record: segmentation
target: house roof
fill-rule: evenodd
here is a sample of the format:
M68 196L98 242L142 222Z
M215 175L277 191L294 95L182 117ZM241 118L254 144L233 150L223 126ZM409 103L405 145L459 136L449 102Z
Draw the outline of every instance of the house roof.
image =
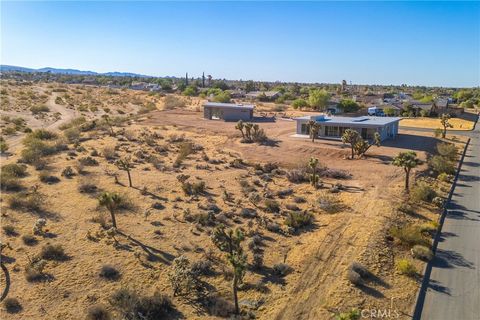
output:
M353 117L333 116L329 116L318 115L314 116L307 116L295 118L294 120L304 121L307 120L314 120L317 122L324 124L331 124L355 126L381 126L400 121L400 118L396 117L381 117L369 116Z
M254 109L254 105L248 105L229 103L223 103L211 102L207 102L202 105L205 107L223 108L242 109L247 109L252 110Z
M252 96L256 97L262 94L265 94L266 97L272 97L279 94L281 92L277 91L252 91L247 93L248 96Z

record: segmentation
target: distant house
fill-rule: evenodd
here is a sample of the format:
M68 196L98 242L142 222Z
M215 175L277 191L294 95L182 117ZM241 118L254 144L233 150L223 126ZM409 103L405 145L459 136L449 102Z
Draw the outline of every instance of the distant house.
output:
M130 89L135 90L147 90L147 88L148 84L144 82L134 82L130 85Z
M313 120L320 125L320 129L318 135L319 138L333 139L341 139L342 136L347 129L357 130L363 139L373 139L375 132L379 132L381 141L395 138L398 134L398 130L400 118L392 117L372 117L368 116L356 117L347 117L333 116L317 115L315 116L307 116L295 118L296 124L296 133L299 135L309 135L310 130L309 125L309 121Z
M226 90L230 95L231 98L236 99L240 98L244 98L246 95L245 91L238 89L234 89L236 90Z
M203 105L204 109L204 119L214 120L235 121L241 120L246 121L250 121L253 119L253 115L254 105L248 105L228 103L222 103L208 102Z
M276 99L281 95L279 91L251 91L253 92L249 92L244 96L248 99L253 100L260 100L264 99L270 101L272 101Z
M429 115L430 115L433 105L432 103L427 103L413 102L411 105L411 107L414 111L416 115L420 115L421 111L424 110L428 116Z
M431 112L437 115L446 114L454 115L458 116L464 112L464 109L455 105L450 103L451 101L450 99L444 98L440 98L442 99L437 99L433 105L432 108Z

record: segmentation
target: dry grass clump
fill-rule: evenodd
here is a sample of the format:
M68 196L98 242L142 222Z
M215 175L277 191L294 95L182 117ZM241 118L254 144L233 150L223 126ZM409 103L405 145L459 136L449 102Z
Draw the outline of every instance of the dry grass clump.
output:
M110 312L102 305L98 304L93 306L92 306L87 309L86 319L89 320L110 320L111 318Z
M319 208L325 212L331 214L336 213L341 211L344 207L342 203L338 197L334 195L325 193L323 193L318 197L317 201Z
M278 213L280 210L280 203L275 200L269 199L265 199L264 203L265 205L265 211L272 213Z
M18 191L22 189L22 185L19 179L26 176L26 166L17 164L8 164L1 167L0 180L1 190L8 191Z
M96 193L98 190L97 186L95 181L93 181L90 179L83 178L78 180L78 191L81 193L88 193L86 194Z
M164 110L170 110L174 109L185 108L186 106L185 102L183 100L172 95L167 95L164 99Z
M115 148L111 146L105 146L103 149L102 153L106 160L111 160L115 159L116 155L115 150Z
M45 196L36 190L32 192L21 192L11 196L8 200L9 207L12 209L17 210L40 212L43 210L43 206L45 203Z
M48 244L44 246L43 246L41 250L40 257L43 259L48 260L63 261L68 259L68 257L65 252L63 246L59 244L55 245Z
M416 245L421 245L429 247L430 245L430 240L426 239L422 234L422 230L419 226L415 225L408 225L403 227L394 227L390 230L390 234L396 239L403 245L411 248Z
M47 172L46 171L42 171L39 175L39 180L44 183L50 184L54 184L60 182L60 180L58 177L51 175Z
M144 296L132 290L123 288L116 291L110 298L110 304L119 311L124 319L131 320L151 320L164 319L172 316L172 314L175 310L174 306L169 298L157 290L152 296Z
M17 236L18 234L13 225L3 225L2 228L4 232L6 235L11 237L13 236Z
M108 265L103 265L99 273L99 275L100 277L105 279L115 281L113 280L118 280L120 277L120 273L114 266Z
M288 213L288 215L285 220L284 224L296 230L311 225L313 222L313 215L307 211L303 212L299 211L293 211Z
M43 113L49 112L50 110L48 106L44 105L41 105L37 106L31 106L30 108L30 112L31 110L32 114L37 115Z
M205 193L206 185L204 181L201 181L192 183L188 181L186 181L182 183L182 188L183 192L187 195L200 195Z
M426 261L430 261L433 257L433 255L432 251L428 247L420 245L415 245L411 250L412 256L415 258Z
M434 189L427 183L423 181L419 181L411 190L410 193L410 197L412 201L417 202L423 201L427 202L431 202L436 196L437 195Z

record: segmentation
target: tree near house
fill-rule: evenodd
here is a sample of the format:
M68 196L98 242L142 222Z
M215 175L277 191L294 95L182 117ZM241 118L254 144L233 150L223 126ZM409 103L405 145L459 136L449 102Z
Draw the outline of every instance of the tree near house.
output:
M359 110L360 108L360 106L354 101L350 99L342 99L338 105L339 108L343 110L343 112L355 112Z
M449 114L442 114L440 118L441 124L443 128L442 134L442 138L445 138L446 136L447 128L453 128L453 125L449 123L450 118L451 118Z
M394 116L395 114L395 112L394 108L390 107L385 107L383 110L383 111L385 115L391 117L389 116Z
M310 91L308 99L308 104L309 102L310 107L316 110L324 111L330 98L330 94L325 90L317 89L315 89Z
M129 183L129 187L130 187L134 186L132 184L131 174L130 172L133 167L132 162L131 164L130 158L128 158L126 157L116 161L116 165L119 169L127 172Z
M236 229L234 230L230 229L226 231L224 226L220 224L214 231L212 237L212 241L218 249L226 253L227 259L233 269L233 281L232 286L235 309L235 315L240 313L238 302L238 285L242 283L246 270L247 265L246 260L246 256L240 243L244 240L244 235L240 229Z
M320 125L313 120L310 120L308 123L309 133L310 137L312 140L312 142L314 142L316 137L318 137L318 134L320 129Z
M110 213L112 222L112 226L116 229L117 227L115 215L115 212L119 206L121 204L122 200L120 195L116 193L103 192L99 198L99 202L100 206L104 206Z
M236 129L240 131L242 135L242 138L245 139L245 135L243 129L244 131L244 124L242 120L239 120L236 125L235 128Z
M295 109L300 109L300 110L308 106L307 102L303 99L297 99L292 102L292 107Z
M356 155L357 153L358 158L362 158L364 156L371 146L376 145L374 146L380 147L381 141L381 137L379 133L375 131L372 144L368 142L368 141L361 138L355 143L354 148Z
M351 150L351 159L354 159L355 149L355 145L360 138L358 131L352 129L349 129L345 130L343 135L342 136L342 142L350 144Z
M406 175L405 180L405 189L408 194L409 191L409 179L411 170L420 164L421 164L421 160L416 157L417 156L415 152L413 151L408 151L406 152L400 152L393 160L392 164L396 166L401 167L404 169Z

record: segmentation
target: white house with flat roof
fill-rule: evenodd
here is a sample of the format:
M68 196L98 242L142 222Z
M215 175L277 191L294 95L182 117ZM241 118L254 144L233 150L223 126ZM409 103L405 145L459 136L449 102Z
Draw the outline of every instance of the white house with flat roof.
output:
M204 119L214 120L235 121L241 120L246 121L250 121L253 119L253 115L254 105L248 105L229 103L224 103L208 102L203 105L204 109Z
M341 139L344 132L348 129L357 130L363 139L373 139L375 132L379 132L381 141L397 137L400 118L394 117L377 117L373 116L351 117L316 115L315 115L295 118L296 124L296 134L302 136L309 135L310 131L309 125L309 121L313 120L320 125L318 136L319 138L334 139Z

